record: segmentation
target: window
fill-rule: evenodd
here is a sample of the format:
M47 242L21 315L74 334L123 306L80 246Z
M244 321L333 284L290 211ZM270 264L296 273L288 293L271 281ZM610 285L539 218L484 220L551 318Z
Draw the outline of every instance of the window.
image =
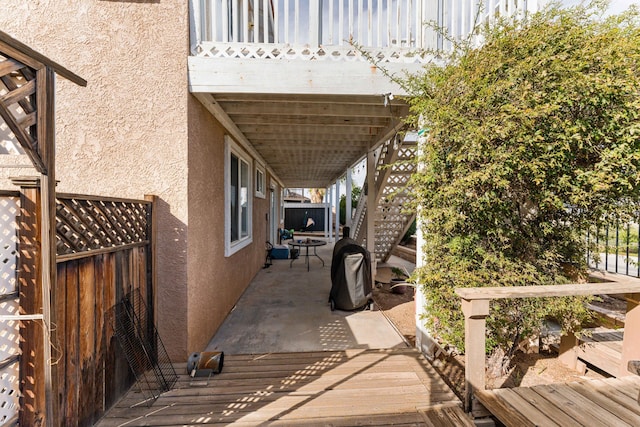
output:
M265 187L265 172L264 167L256 163L255 180L255 193L256 197L266 198Z
M251 160L233 141L230 137L226 136L225 141L225 256L229 256L248 245L252 242L252 204L251 190Z

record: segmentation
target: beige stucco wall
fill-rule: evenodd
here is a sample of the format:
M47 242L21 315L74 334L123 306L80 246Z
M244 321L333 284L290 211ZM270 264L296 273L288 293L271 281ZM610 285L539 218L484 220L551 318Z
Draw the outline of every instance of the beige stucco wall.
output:
M132 1L60 0L2 0L0 7L0 28L4 31L86 79L89 85L83 89L59 77L56 92L57 191L130 198L143 198L145 194L157 195L156 278L156 312L160 335L172 359L185 360L190 352L203 350L264 262L267 233L266 215L269 211L269 198L253 197L253 244L230 257L224 257L224 130L208 111L187 91L188 7L184 0ZM9 188L2 178L36 171L2 168L8 161L0 161L0 187ZM23 155L19 164L29 163Z
M194 97L189 104L189 212L188 275L189 279L188 330L188 351L202 351L252 279L264 263L267 226L265 215L269 212L269 199L253 196L253 244L228 257L224 256L224 130Z
M187 117L189 96L187 86L188 26L188 2L183 0L135 1L55 0L1 0L0 5L0 29L88 80L87 88L79 87L61 78L57 79L56 102L56 126L58 191L143 199L145 194L158 194L157 279L157 305L160 334L172 357L185 359L187 346L187 228L188 224L187 179L188 134ZM18 172L3 170L4 175Z

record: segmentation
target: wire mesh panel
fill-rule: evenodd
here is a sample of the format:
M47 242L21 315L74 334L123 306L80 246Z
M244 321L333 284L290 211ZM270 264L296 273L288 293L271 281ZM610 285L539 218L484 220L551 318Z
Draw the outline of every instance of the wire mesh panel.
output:
M122 301L113 308L113 318L115 322L116 336L132 371L136 376L138 387L145 397L145 401L151 404L160 394L169 390L177 380L178 376L170 360L153 322L149 319L147 306L141 295L140 291L136 289L124 297Z
M18 213L19 197L0 197L0 315L17 315L19 304L16 275L18 259L16 230L17 226L16 217ZM0 425L9 425L17 420L19 408L19 322L15 320L0 320Z

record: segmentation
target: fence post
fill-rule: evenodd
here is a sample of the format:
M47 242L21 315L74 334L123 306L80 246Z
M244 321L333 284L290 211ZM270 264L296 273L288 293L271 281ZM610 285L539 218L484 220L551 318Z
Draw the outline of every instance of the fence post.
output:
M462 299L462 309L465 319L465 395L464 403L466 412L474 413L482 410L478 403L474 397L474 390L485 390L485 349L486 339L485 334L486 318L489 314L489 299L484 299L470 300Z
M43 252L40 246L42 229L40 180L36 176L12 181L20 187L20 214L18 220L18 247L19 253L17 273L17 278L19 286L19 315L37 315L42 314L42 268ZM45 338L43 325L37 325L41 320L29 320L21 322L20 331L21 340L20 345L22 355L20 359L20 410L19 421L20 425L40 426L44 424L46 419L45 362L44 342Z
M640 360L640 340L637 339L637 331L640 330L640 293L626 295L627 305L627 311L625 321L625 332L623 336L622 358L619 371L621 376L628 375L630 374L627 369L628 362L632 360ZM634 330L634 335L630 332Z
M149 318L153 325L157 325L157 316L156 311L157 303L156 298L157 293L156 286L156 264L155 259L156 255L157 215L156 211L158 196L154 195L145 195L144 199L151 202L150 208L147 212L147 234L146 238L148 242L147 249L147 287L146 291L147 295L147 303L151 312Z

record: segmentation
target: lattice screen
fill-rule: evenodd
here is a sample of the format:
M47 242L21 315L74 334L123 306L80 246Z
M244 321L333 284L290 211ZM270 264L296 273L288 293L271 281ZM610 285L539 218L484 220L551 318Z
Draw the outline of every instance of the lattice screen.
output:
M147 215L149 206L147 202L97 200L77 198L66 198L58 197L57 202L56 222L57 240L57 255L62 255L143 242L147 241Z
M19 197L1 197L0 203L0 315L17 315L19 303L17 289L16 271L18 262L17 241L17 226L16 217L18 213ZM0 425L8 425L18 416L19 404L19 322L14 320L0 320Z
M24 149L28 149L30 157L40 164L39 158L35 153L38 148L38 143L36 137L36 125L35 74L32 69L17 61L0 54L0 154L24 154Z

